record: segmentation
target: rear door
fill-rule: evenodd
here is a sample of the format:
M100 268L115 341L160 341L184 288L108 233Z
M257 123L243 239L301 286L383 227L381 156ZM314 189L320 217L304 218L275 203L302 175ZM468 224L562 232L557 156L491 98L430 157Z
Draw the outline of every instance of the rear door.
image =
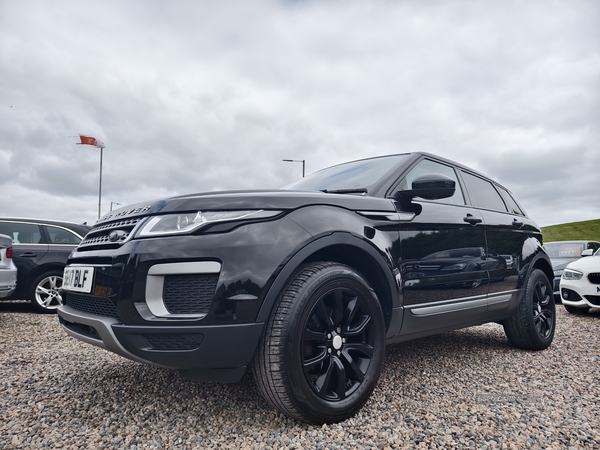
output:
M537 229L531 220L526 217L508 191L497 185L475 174L462 170L461 175L465 183L472 205L479 209L485 223L487 243L486 257L487 269L490 279L488 287L488 310L491 315L505 311L511 300L518 300L527 269L527 259L529 255L525 249L530 248L527 244L528 239L539 235Z
M41 225L16 221L0 221L0 234L4 234L10 236L13 240L13 260L18 269L17 276L17 288L19 294L26 294L23 289L29 276L29 272L42 260L48 252L48 245L45 240Z
M402 224L400 232L401 256L399 263L405 312L401 335L427 334L434 330L441 330L477 322L487 308L486 298L488 279L485 256L486 246L483 218L477 209L466 205L465 197L455 169L450 165L427 158L422 160L413 167L399 184L399 190L410 189L415 178L423 174L437 173L448 176L456 181L456 191L453 197L432 201L416 198L412 202L421 206L422 210L412 221Z

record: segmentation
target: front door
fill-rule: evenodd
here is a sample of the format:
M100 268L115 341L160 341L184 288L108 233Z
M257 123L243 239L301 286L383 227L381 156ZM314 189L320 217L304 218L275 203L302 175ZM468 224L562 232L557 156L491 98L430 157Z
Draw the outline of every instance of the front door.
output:
M422 208L412 221L402 224L400 232L401 256L399 263L402 286L402 294L405 311L401 335L420 335L477 322L487 309L488 274L486 268L486 242L484 225L481 213L475 208L466 205L465 198L454 168L436 161L425 159L412 168L400 185L400 189L410 189L412 182L417 176L428 173L438 173L453 178L457 184L454 197L432 201L416 198L412 201Z

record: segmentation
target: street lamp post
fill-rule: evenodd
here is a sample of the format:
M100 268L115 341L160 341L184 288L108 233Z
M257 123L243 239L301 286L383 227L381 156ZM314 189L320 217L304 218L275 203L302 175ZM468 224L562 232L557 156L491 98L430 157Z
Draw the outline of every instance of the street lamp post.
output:
M302 177L305 177L305 160L296 160L288 159L284 159L281 161L288 162L301 162L302 164Z
M98 219L100 219L101 211L101 199L102 177L102 168L103 150L105 147L104 143L100 140L94 137L82 135L79 135L80 141L77 145L90 145L95 147L100 148L100 163L99 186L99 191L98 198L99 196L98 209Z
M116 205L121 205L121 203L111 201L110 204L110 210L111 212L113 208L113 204Z

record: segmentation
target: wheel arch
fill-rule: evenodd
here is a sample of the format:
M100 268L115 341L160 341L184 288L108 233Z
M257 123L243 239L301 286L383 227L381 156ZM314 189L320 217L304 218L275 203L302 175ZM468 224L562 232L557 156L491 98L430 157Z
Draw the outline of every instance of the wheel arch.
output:
M358 271L367 281L374 290L381 305L385 320L386 329L389 328L392 308L398 306L396 285L388 262L372 244L349 233L341 232L318 238L302 248L293 255L279 272L268 290L258 314L257 322L267 322L279 294L287 282L302 264L320 261L333 261L347 265Z
M545 258L540 255L533 263L529 272L528 277L530 276L532 271L536 269L541 270L545 274L552 285L554 279L554 275L551 263Z

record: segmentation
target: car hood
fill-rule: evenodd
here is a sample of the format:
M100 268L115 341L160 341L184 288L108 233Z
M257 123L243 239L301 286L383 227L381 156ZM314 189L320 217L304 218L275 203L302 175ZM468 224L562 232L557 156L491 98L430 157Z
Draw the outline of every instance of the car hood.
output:
M114 210L102 217L96 224L123 218L127 218L157 214L161 214L196 211L240 210L253 209L291 210L310 205L322 205L337 206L352 210L367 211L396 211L393 202L389 199L379 198L360 195L323 193L319 192L282 190L257 190L253 191L228 191L193 194L144 202Z
M592 271L596 271L600 272L600 256L590 256L588 257L584 257L575 261L574 261L567 265L567 268L572 269L579 270Z
M553 270L559 270L563 269L568 265L573 262L577 261L577 259L571 258L553 258L555 259L551 259Z

